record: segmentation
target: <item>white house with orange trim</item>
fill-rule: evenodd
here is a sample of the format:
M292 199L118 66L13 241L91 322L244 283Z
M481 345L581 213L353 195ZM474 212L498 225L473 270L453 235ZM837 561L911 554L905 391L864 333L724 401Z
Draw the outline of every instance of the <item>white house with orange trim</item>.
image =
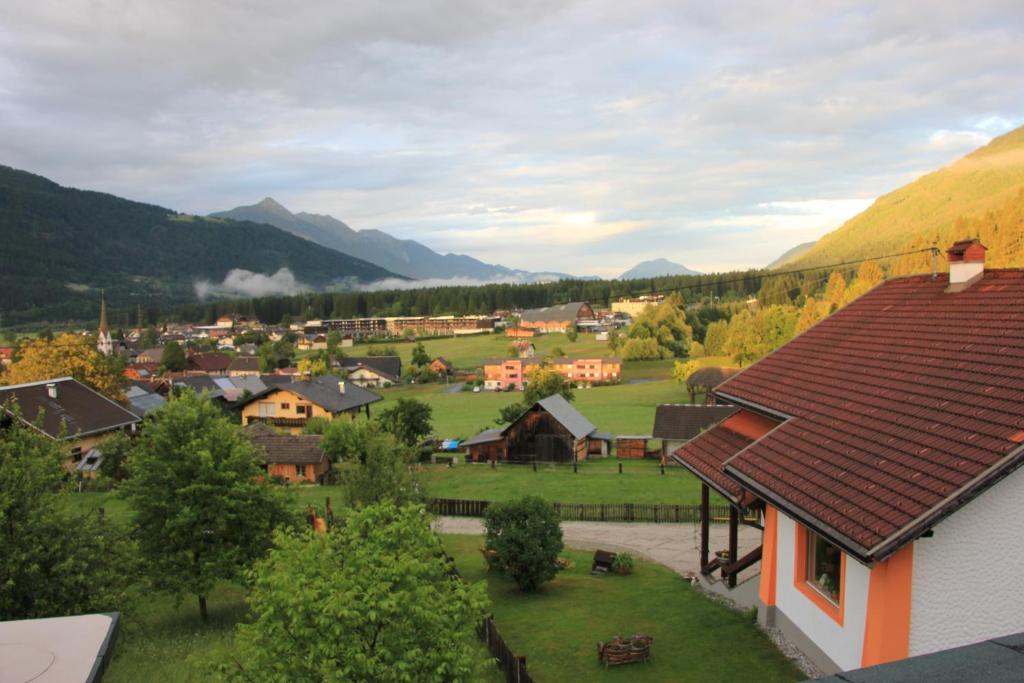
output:
M1024 547L1018 515L1024 484L1024 270L985 270L985 248L976 240L964 240L948 250L949 274L917 276L887 281L747 369L714 387L715 398L741 409L676 450L672 457L702 480L701 584L757 608L762 623L776 627L828 674L856 669L1024 632ZM729 550L720 558L710 559L706 503L712 489L731 503ZM763 528L760 546L740 556L735 533L744 522Z

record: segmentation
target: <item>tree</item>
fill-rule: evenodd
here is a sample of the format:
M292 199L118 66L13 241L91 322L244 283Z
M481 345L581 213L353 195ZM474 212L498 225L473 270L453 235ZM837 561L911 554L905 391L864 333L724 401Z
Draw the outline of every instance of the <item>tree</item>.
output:
M235 664L219 663L223 679L242 683L254 680L282 683L294 681L471 682L483 661L474 633L488 606L484 583L469 584L451 574L439 537L432 532L422 507L382 504L358 510L341 526L320 537L309 531L299 535L277 534L274 550L249 573L253 588L248 599L255 620L238 626L235 643L238 653Z
M688 357L695 359L702 358L706 355L704 346L700 343L696 341L691 343L689 350Z
M486 538L485 547L494 553L494 565L504 570L522 590L533 591L554 577L557 571L557 560L563 546L559 517L549 503L539 497L528 496L521 499L490 504L485 513Z
M309 379L313 377L322 376L329 373L329 369L327 361L323 356L318 355L305 358L298 361L297 369L299 377L303 379Z
M808 297L802 309L795 325L794 334L799 334L813 326L828 316L827 306L817 301L812 297Z
M179 344L172 342L168 342L164 347L161 356L161 367L164 371L173 372L180 372L186 369L188 362L185 352Z
M567 327L565 334L567 339L571 343L576 342L578 338L579 334L577 327L575 325L571 325Z
M119 359L105 356L97 351L94 339L65 332L51 341L41 338L30 341L21 348L19 360L11 365L2 380L9 385L70 376L114 400L122 400L126 381L120 370Z
M392 435L379 429L375 424L371 424L355 448L355 452L340 476L350 505L359 507L389 501L398 504L421 501L423 495L410 467L416 457L415 450L400 442Z
M77 511L67 499L70 495L64 483L66 473L61 465L62 451L60 443L24 425L18 417L17 407L13 406L15 417L5 419L0 429L0 588L0 620L51 617L123 609L129 601L128 590L137 564L132 546L117 526L103 522L96 514Z
M725 353L724 347L728 329L728 321L724 320L718 320L708 324L704 340L704 345L706 356L719 356Z
M150 326L141 331L140 338L140 345L144 348L155 348L159 343L160 332L155 327Z
M823 299L830 307L830 312L839 309L843 304L845 299L846 289L846 283L844 278L840 272L835 271L830 274Z
M495 419L495 424L500 425L508 424L514 421L532 405L521 402L517 402L508 404L499 409L499 417Z
M104 438L97 447L102 454L102 459L99 466L99 471L101 475L114 481L121 481L127 477L127 460L134 445L132 440L125 432L119 431Z
M570 385L560 373L552 368L543 366L535 366L526 373L527 381L523 396L523 402L527 407L551 395L560 394L568 401L574 400L574 394Z
M430 356L428 355L422 342L418 342L413 349L411 359L412 366L425 366L430 364L431 360Z
M404 444L411 446L415 446L425 437L432 433L432 407L427 403L414 399L399 398L395 405L378 413L377 420L383 429L391 434Z
M187 390L147 419L140 441L128 460L129 479L121 486L134 516L133 522L143 558L147 562L155 588L177 595L196 594L202 619L207 620L207 596L217 581L238 579L244 569L268 550L274 528L294 522L289 499L284 490L267 482L262 470L262 455L245 435L241 426L233 423L209 400Z
M682 384L686 384L689 377L695 372L701 368L700 364L693 360L683 361L678 359L674 364L672 376L674 380Z
M618 349L625 360L640 360L676 357L685 357L693 338L693 330L687 322L682 299L677 293L669 296L658 306L648 306L636 318L626 332L626 340L616 339L613 345L613 350Z

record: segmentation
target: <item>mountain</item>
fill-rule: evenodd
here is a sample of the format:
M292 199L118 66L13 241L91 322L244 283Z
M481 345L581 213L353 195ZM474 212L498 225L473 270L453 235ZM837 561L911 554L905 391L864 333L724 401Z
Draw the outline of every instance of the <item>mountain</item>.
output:
M401 240L381 231L371 229L355 230L333 216L301 212L293 213L273 199L268 197L256 204L210 214L211 217L258 222L272 225L319 244L359 258L396 273L415 279L435 279L466 278L476 280L515 280L533 282L574 278L564 273L541 273L518 270L485 263L465 255L451 253L442 255L413 240Z
M622 280L650 278L664 276L689 275L701 275L698 271L691 270L683 265L673 262L663 258L658 258L641 262L620 275L618 279Z
M948 231L959 218L979 217L990 211L1001 211L1008 202L1012 202L1024 185L1024 126L995 139L985 146L947 166L924 176L878 199L867 209L821 239L791 265L806 267L903 252L912 244L928 243Z
M767 269L773 269L781 267L794 261L814 246L817 242L811 241L796 245L779 256L765 267Z
M38 175L0 165L0 309L4 323L92 318L97 315L101 289L105 290L108 303L113 308L145 307L195 301L198 285L216 293L221 283L230 285L235 292L255 295L337 287L395 277L394 273L373 264L324 247L267 224L219 220L177 213L167 208L132 201L107 194L63 187Z

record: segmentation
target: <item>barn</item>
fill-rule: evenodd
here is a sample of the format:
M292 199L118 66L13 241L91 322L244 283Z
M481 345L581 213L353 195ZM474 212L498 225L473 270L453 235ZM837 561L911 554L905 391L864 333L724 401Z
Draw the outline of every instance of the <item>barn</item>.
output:
M464 442L467 457L470 461L499 460L516 463L543 462L570 463L584 460L589 456L607 456L612 435L600 432L561 395L555 394L535 403L505 428L487 430Z

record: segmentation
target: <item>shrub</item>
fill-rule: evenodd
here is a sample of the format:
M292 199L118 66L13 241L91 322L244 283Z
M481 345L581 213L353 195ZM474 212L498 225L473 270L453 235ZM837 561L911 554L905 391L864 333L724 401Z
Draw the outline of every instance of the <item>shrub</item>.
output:
M624 575L631 574L634 568L634 558L628 553L620 552L622 553L617 553L612 565L613 570L620 574Z
M553 578L558 570L558 557L563 548L562 535L559 518L550 504L539 497L529 496L521 499L493 504L487 508L485 517L486 535L485 547L489 551L494 551L496 559L495 565L503 570L514 580L521 590L532 591Z

